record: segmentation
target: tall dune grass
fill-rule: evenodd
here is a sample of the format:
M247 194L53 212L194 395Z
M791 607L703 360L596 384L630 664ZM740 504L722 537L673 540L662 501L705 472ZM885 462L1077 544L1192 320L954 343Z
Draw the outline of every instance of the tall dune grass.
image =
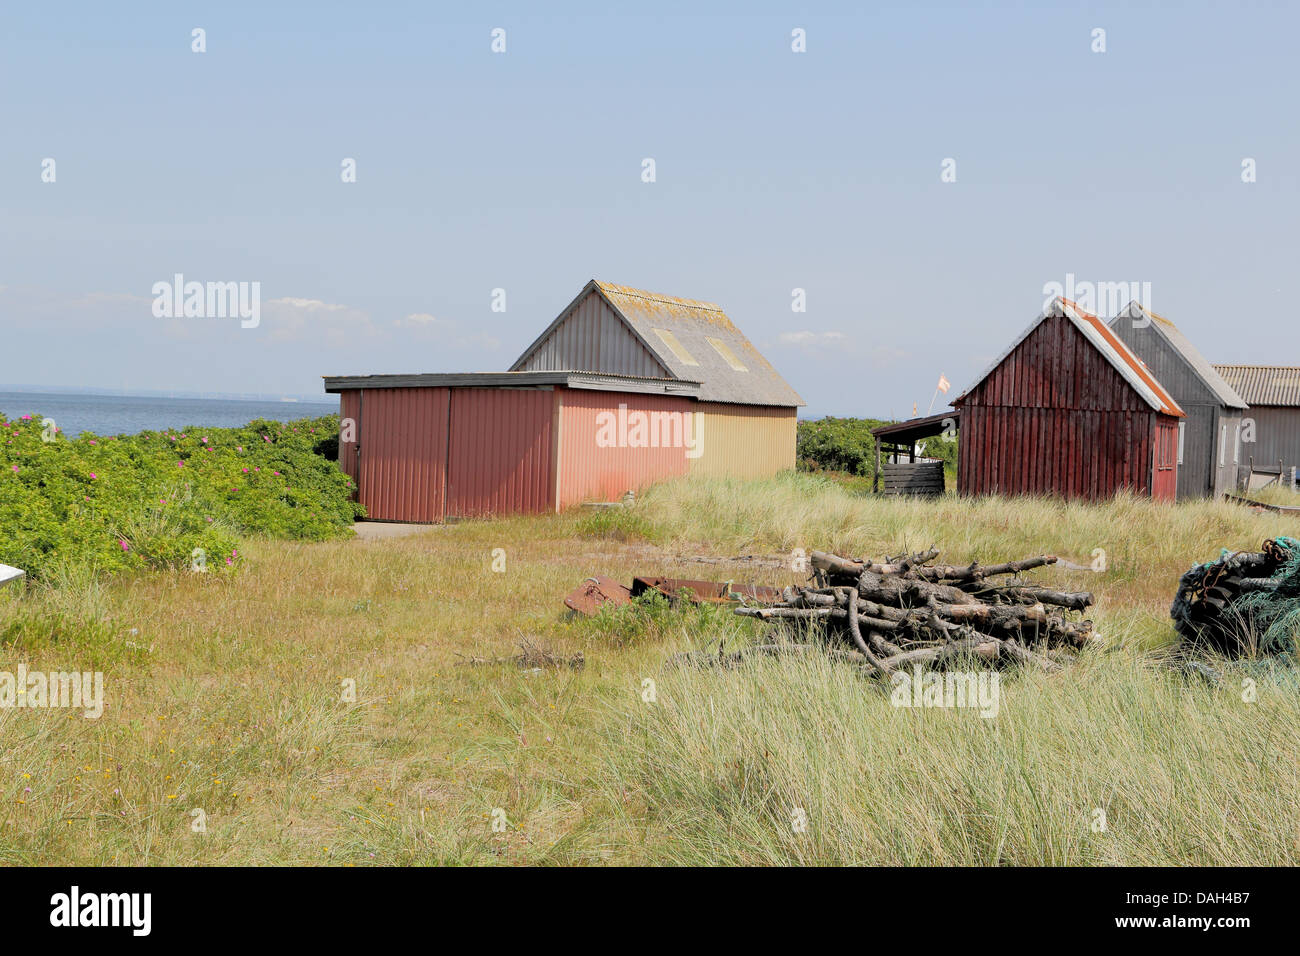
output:
M0 710L0 863L42 864L526 864L737 862L1119 863L1296 862L1297 710L1293 671L1213 662L1219 683L1170 671L1169 598L1186 565L1279 533L1300 535L1300 521L1215 503L1163 506L1125 497L1092 506L1049 501L882 501L848 493L828 481L788 476L763 482L682 481L653 488L625 511L464 522L386 541L250 541L234 575L168 571L0 593L0 670L86 666L105 671L105 712L97 721L55 711ZM817 547L871 555L934 545L955 561L1052 552L1086 567L1098 547L1109 557L1105 572L1042 568L1036 579L1097 593L1097 626L1113 649L1049 677L1007 672L999 715L893 708L878 687L822 660L762 660L733 671L664 669L673 653L753 640L757 627L725 613L653 606L590 620L569 620L559 601L588 574L705 577L785 585L801 578L790 570L689 560ZM523 640L587 660L582 670L471 662L510 657ZM806 833L792 832L794 808L807 813ZM1246 676L1258 683L1254 702L1242 700ZM658 684L657 704L643 700L647 679ZM192 810L206 811L206 831L194 831ZM1097 808L1106 812L1107 831L1091 830ZM505 570L493 571L496 548L505 550Z
M822 657L782 658L731 671L688 670L660 680L657 704L624 708L606 743L607 789L640 795L627 816L648 821L631 852L668 864L1185 865L1300 863L1300 823L1294 802L1300 779L1300 705L1295 686L1261 681L1256 701L1246 704L1239 676L1213 688L1149 667L1129 656L1097 656L1056 675L1021 673L1005 676L998 715L987 719L970 709L913 709L891 706L888 686L866 681Z

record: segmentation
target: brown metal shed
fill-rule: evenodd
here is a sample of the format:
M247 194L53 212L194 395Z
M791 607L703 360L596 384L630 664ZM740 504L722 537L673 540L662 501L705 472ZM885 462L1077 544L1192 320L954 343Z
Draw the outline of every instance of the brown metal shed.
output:
M341 395L344 440L340 445L340 467L356 481L358 498L373 521L438 522L448 518L553 511L590 499L610 500L663 479L685 474L698 425L693 414L698 383L569 372L488 373L325 377L325 391Z
M717 305L591 281L506 373L326 376L325 391L340 393L343 424L339 465L358 485L358 497L373 520L436 522L445 518L557 510L589 500L612 500L657 481L690 473L734 477L760 477L794 467L796 414L803 402Z
M1178 422L1185 413L1126 345L1098 318L1059 296L952 404L961 411L958 454L958 492L964 494L1057 495L1068 498L1101 499L1125 489L1162 499L1173 499L1176 491Z

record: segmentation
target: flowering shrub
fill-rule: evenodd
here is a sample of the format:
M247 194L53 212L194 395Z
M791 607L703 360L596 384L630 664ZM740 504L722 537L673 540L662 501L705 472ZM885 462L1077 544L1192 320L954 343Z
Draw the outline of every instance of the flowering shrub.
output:
M0 563L18 566L37 578L57 564L86 565L107 572L189 566L201 560L209 571L222 571L238 565L241 538L254 535L317 541L347 535L361 508L351 500L352 482L325 456L338 433L338 416L284 423L259 420L240 428L193 428L110 437L84 433L74 440L43 432L39 414L0 422Z

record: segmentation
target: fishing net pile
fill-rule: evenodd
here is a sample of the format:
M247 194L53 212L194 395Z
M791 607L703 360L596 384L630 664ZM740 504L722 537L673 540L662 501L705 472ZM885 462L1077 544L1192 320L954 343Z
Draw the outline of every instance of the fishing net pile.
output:
M1209 647L1231 656L1246 653L1274 654L1295 652L1300 631L1300 539L1282 536L1266 540L1258 552L1224 550L1216 560L1194 566L1183 575L1170 612L1179 633L1190 644Z

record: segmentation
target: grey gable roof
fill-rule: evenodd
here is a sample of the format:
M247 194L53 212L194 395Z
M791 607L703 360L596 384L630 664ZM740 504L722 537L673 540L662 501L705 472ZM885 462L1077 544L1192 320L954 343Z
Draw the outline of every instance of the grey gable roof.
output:
M511 371L564 368L609 374L665 374L680 381L700 383L699 401L792 407L806 404L717 305L592 280L513 365ZM693 363L677 353L658 332L669 332ZM735 369L713 342L730 351L745 371Z
M1246 402L1170 320L1145 308L1134 300L1109 323L1114 329L1120 321L1149 319L1152 326L1187 363L1224 406L1236 409L1248 408Z
M1253 405L1300 406L1300 367L1290 366L1227 365L1219 364L1214 366L1237 390L1247 400Z

